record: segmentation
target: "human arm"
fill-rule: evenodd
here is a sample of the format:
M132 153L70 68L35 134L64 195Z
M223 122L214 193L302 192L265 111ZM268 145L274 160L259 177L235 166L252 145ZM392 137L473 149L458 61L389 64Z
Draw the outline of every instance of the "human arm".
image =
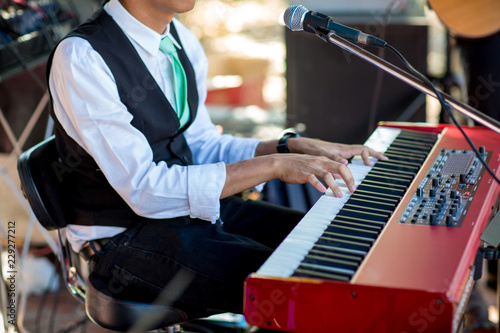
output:
M188 215L209 220L218 219L219 199L225 176L225 168L223 163L213 163L201 166L184 166L174 165L170 167L164 162L153 163L152 150L145 136L131 124L133 117L121 102L113 77L100 55L95 52L85 40L78 38L67 38L57 48L51 73L50 85L54 103L54 111L59 121L69 136L79 144L94 160L111 185L130 207L139 215L152 218L169 218ZM161 78L154 78L161 82Z
M380 159L388 159L382 154L362 145L350 145L334 143L308 138L290 138L287 143L291 154L276 154L277 141L268 141L262 142L257 146L254 159L226 165L226 182L221 197L233 194L262 182L277 179L293 184L310 183L321 192L325 192L326 188L317 178L321 178L337 197L341 197L342 193L334 178L342 178L352 193L355 189L354 180L347 165L347 159L360 154L366 165L371 165L370 156Z

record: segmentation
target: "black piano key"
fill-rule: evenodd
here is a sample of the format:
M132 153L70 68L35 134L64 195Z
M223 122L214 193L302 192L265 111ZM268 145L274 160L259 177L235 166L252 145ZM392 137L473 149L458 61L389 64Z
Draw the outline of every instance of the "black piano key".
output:
M347 226L345 226L341 224L337 224L333 222L326 228L325 232L338 233L344 233L342 234L357 236L367 238L375 239L378 235L378 231L369 230L361 227Z
M295 270L294 276L301 277L306 277L324 279L328 279L340 281L348 281L352 278L352 274L341 274L330 272L328 272L322 271L316 268L317 269L312 269L307 267L305 268L301 266L298 267L296 271Z
M367 175L367 177L370 176L388 177L389 178L397 179L402 182L411 183L414 177L412 174L400 173L387 172L383 170L379 169L372 169Z
M331 223L335 225L340 225L356 227L361 227L367 230L370 230L379 231L385 226L385 222L371 220L363 219L352 217L341 216L339 217L335 217Z
M406 161L420 165L422 164L426 156L422 155L411 155L406 153L402 153L397 151L387 151L383 154L386 156L391 160Z
M380 201L371 200L367 199L357 196L353 198L353 196L352 195L350 199L349 197L349 203L364 207L377 208L387 210L392 212L397 203L391 203Z
M413 165L408 165L399 161L387 160L379 160L374 167L381 168L383 168L387 170L398 170L407 172L411 173L415 173L419 170L419 166Z
M348 261L352 263L360 263L364 256L363 254L351 253L343 251L338 250L333 248L326 249L315 246L311 249L309 253L306 257L310 255L318 256L326 258L336 259L339 260Z
M377 214L383 216L387 218L391 215L392 211L378 207L363 206L353 201L349 200L344 206L345 209L347 209L366 212L366 213L371 214Z
M421 140L416 140L412 138L401 136L397 137L391 145L392 146L396 144L412 145L410 146L421 148L426 148L424 149L429 150L433 147L433 143L428 142Z
M371 181L380 183L384 183L390 185L398 185L403 187L404 188L409 187L407 186L411 184L411 181L406 180L408 179L403 179L386 175L382 175L375 173L369 173L365 178L363 181Z
M395 140L391 145L391 148L395 148L404 149L414 152L414 151L427 152L429 151L428 147L416 145L417 144L413 144L410 142L403 142Z
M359 210L347 208L342 208L344 209L340 210L337 216L347 217L351 217L370 220L373 220L381 222L386 222L387 218L387 214L381 214L363 211L364 210Z
M429 149L433 147L434 142L433 142L432 138L425 137L419 136L415 136L408 133L401 132L395 139L393 142L407 142L412 143L416 145L430 147Z
M405 158L396 156L396 158L390 158L387 160L380 160L386 163L381 163L382 164L387 164L387 163L401 165L406 165L406 166L415 168L418 170L420 167L422 163L421 163L423 156L419 158Z
M417 140L423 142L432 143L434 144L437 139L437 134L433 133L427 133L408 131L401 131L398 137L403 138L408 138L413 140Z
M406 189L408 185L407 183L403 184L402 184L396 180L392 182L391 182L387 179L382 178L370 177L370 175L368 175L363 182L365 184L394 188L395 189L401 189L405 190Z
M357 240L347 239L347 237L335 236L322 236L318 239L317 244L334 247L339 248L356 250L365 252L370 248L371 243L363 240Z
M404 155L416 158L424 158L428 155L428 151L410 151L406 148L390 147L383 153L391 153L397 155Z
M319 255L311 253L306 256L303 262L304 263L314 264L333 267L350 270L354 271L359 263L358 261L345 260L326 256Z
M357 188L357 189L361 190L365 190L373 192L381 192L379 193L394 195L400 197L404 194L405 190L404 189L400 189L390 188L386 186L383 186L366 183L366 184L362 182Z
M329 273L338 274L343 274L352 276L354 274L354 270L352 269L347 269L335 267L327 265L318 264L312 263L307 263L303 262L305 263L301 263L300 267L314 271L321 272L321 271Z
M374 239L371 234L370 237L362 236L355 235L351 233L347 233L339 232L334 232L326 230L325 230L322 236L326 239L332 239L345 241L350 242L354 242L361 245L368 245L372 243Z
M394 168L389 168L385 165L379 164L381 162L379 161L373 166L372 171L375 170L376 173L377 171L384 172L389 172L397 175L408 176L413 178L416 174L416 172L408 171L402 169Z
M406 140L399 138L397 138L392 142L391 147L405 148L411 151L428 151L429 147L428 146L424 144L420 144L416 141Z
M333 219L332 223L340 225L355 226L360 224L364 226L365 229L379 230L379 231L384 227L386 222L384 221L377 221L373 219L366 219L353 216L337 216Z
M328 251L340 254L343 254L351 256L363 257L366 255L366 251L361 250L353 249L331 245L322 244L317 242L314 246L313 249L315 249L323 251Z
M368 189L359 189L359 188L351 195L350 199L369 200L374 200L379 201L385 203L396 205L399 201L400 200L400 196L375 192L367 190Z

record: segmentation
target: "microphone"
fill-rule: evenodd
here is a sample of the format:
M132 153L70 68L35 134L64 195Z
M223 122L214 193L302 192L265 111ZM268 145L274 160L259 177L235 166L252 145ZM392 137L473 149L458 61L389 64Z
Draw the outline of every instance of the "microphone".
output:
M332 18L323 14L312 11L310 11L301 5L293 5L286 9L284 13L284 23L291 31L304 31L312 33L316 33L317 28L328 30L340 37L352 42L379 47L384 47L388 44L386 42L376 37L338 23L334 22Z

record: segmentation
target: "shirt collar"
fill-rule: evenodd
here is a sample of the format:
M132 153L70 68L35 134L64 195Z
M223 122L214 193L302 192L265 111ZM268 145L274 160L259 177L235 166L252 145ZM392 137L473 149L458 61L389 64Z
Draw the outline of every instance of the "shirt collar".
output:
M111 0L103 7L106 11L116 22L128 37L152 55L156 55L159 51L159 47L162 37L169 36L173 40L174 44L178 49L180 46L170 34L170 24L168 25L166 30L163 34L159 34L139 21L128 12L121 4L118 0Z

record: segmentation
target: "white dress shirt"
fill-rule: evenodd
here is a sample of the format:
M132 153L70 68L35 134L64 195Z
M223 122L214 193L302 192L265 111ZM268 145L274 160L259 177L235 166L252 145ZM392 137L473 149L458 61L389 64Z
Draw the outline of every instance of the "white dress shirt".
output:
M153 163L153 153L145 136L131 124L133 117L120 100L113 75L101 57L86 40L76 37L67 38L61 42L55 53L49 82L53 99L55 115L67 133L92 156L111 185L138 215L155 219L189 216L214 222L219 216L219 200L225 181L226 173L225 164L253 157L259 140L239 138L220 134L210 119L204 103L206 98L206 80L208 61L198 40L184 25L174 19L175 25L185 51L193 66L198 87L199 103L196 119L184 134L193 155L194 165L188 166L173 165L169 168L165 162ZM162 36L139 22L116 0L112 0L103 8L117 22L139 54L171 104L175 108L172 81L171 59L159 50L161 38L169 33L169 28ZM88 240L110 237L122 232L124 228L114 227L69 225L67 229L68 239L76 252Z

